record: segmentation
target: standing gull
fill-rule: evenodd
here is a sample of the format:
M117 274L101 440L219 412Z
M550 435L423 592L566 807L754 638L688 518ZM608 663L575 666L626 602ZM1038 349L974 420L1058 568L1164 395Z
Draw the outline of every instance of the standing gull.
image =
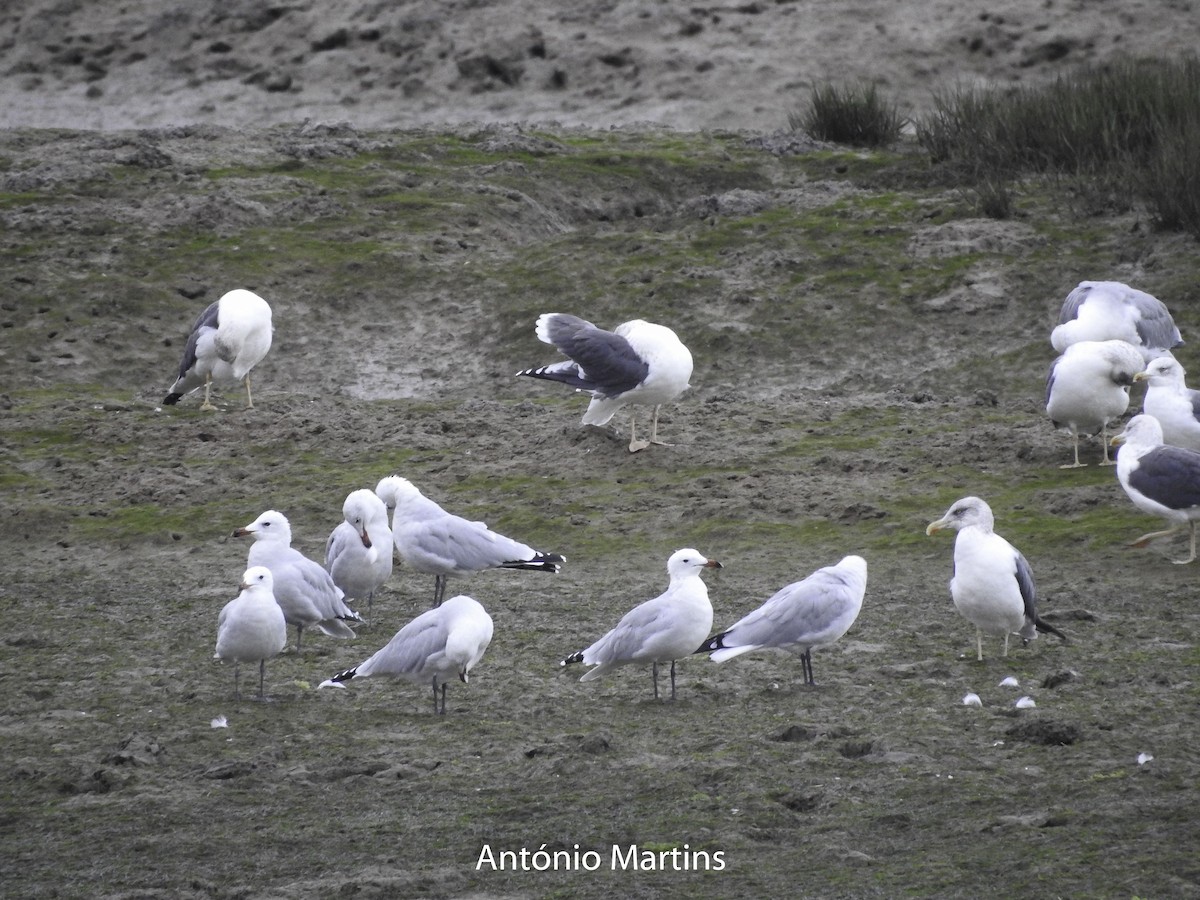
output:
M493 635L493 622L483 606L469 596L457 595L437 607L424 612L399 630L385 646L359 665L339 673L319 686L339 685L356 677L383 676L406 679L418 684L431 683L433 691L434 713L445 714L446 684L455 677L467 684L470 670L480 661ZM439 686L441 695L440 710L438 700Z
M1157 538L1172 535L1187 525L1190 535L1189 554L1187 558L1173 561L1179 564L1188 564L1196 558L1196 522L1200 515L1200 453L1189 449L1164 445L1162 428L1154 417L1143 414L1132 418L1122 433L1113 438L1113 445L1120 445L1116 472L1121 485L1132 502L1142 511L1165 518L1173 524L1170 529L1146 534L1136 540L1131 546L1140 547Z
M270 306L259 296L248 290L237 289L227 293L207 307L196 321L186 343L177 378L162 403L174 406L184 395L204 386L205 394L201 410L216 409L209 400L212 381L227 382L244 381L247 395L247 408L253 408L249 374L252 368L264 358L272 343L272 315Z
M1161 301L1149 294L1119 282L1103 281L1083 281L1067 296L1060 313L1059 324L1051 331L1051 344L1061 354L1072 344L1083 341L1123 340L1138 349L1146 362L1184 342L1167 308Z
M303 628L311 626L332 637L351 638L356 636L346 621L361 621L360 617L345 604L343 591L334 583L331 576L322 566L291 547L291 529L287 518L278 511L268 510L248 525L233 532L234 537L252 536L254 540L248 554L248 566L266 566L274 577L274 593L288 624L296 626L297 638L296 651L300 650Z
M994 517L987 503L976 497L966 497L955 502L942 518L930 523L926 529L927 536L948 527L957 531L954 549L953 575L950 586L953 601L960 614L976 626L978 660L983 661L982 636L984 632L1004 635L1004 657L1008 652L1009 635L1017 632L1025 643L1035 639L1038 631L1053 633L1066 642L1065 635L1038 617L1036 610L1036 590L1032 571L1025 557L1006 540L993 532Z
M654 406L649 440L637 440L635 427L636 415L631 409L629 452L638 452L653 443L664 444L657 437L658 416L662 404L672 401L688 388L693 366L692 355L670 328L637 319L622 323L613 332L606 331L583 319L570 314L548 313L537 318L536 333L540 340L553 346L570 359L549 365L522 370L517 375L557 381L591 394L592 399L582 419L584 425L604 426L625 405Z
M857 619L864 599L867 579L867 563L861 556L851 555L843 558L837 565L821 568L801 581L790 584L778 591L761 606L741 619L728 629L706 640L696 652L711 652L711 659L718 663L742 654L761 649L777 648L799 655L806 685L815 685L811 657L812 648L831 645L843 636Z
M287 625L284 615L273 594L273 578L269 568L254 566L246 570L242 578L239 596L225 605L219 615L215 658L233 659L235 668L235 697L240 699L239 680L239 662L258 662L260 672L259 699L264 699L265 661L281 652L287 644Z
M1200 451L1200 392L1186 387L1185 371L1179 362L1169 355L1151 360L1142 371L1135 376L1134 381L1147 381L1147 389L1143 401L1143 413L1152 416L1158 420L1163 432L1163 442L1168 445Z
M1056 428L1069 430L1073 439L1074 462L1060 467L1073 468L1085 465L1079 461L1079 434L1102 434L1103 465L1112 465L1108 453L1107 424L1123 414L1129 405L1129 387L1145 363L1140 354L1129 344L1119 340L1085 341L1073 344L1050 366L1046 386L1046 410Z
M374 594L390 576L393 566L393 544L386 505L372 490L360 489L349 493L343 505L343 521L336 526L329 536L326 546L326 567L335 583L343 592L347 599L367 599L368 607L367 621L370 621Z
M719 562L707 559L694 549L686 548L673 553L666 564L670 579L667 591L655 598L644 602L627 613L612 630L585 649L572 654L559 662L561 666L582 662L595 667L579 678L584 682L597 679L611 669L622 665L651 663L655 699L658 700L658 664L670 661L671 699L676 697L675 661L691 655L709 633L713 619L713 611L701 573L705 568L723 568Z
M447 577L466 575L494 568L532 570L557 573L565 559L561 554L543 552L490 530L484 522L471 521L445 511L435 502L427 498L408 480L398 476L387 476L378 483L376 493L393 512L392 534L396 548L403 562L416 572L435 575L434 608L443 601Z

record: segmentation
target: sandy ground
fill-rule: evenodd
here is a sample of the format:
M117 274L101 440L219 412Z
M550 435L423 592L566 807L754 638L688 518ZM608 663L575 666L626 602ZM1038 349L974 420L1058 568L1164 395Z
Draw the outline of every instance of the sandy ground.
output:
M861 71L915 104L945 78L1029 81L1120 49L1164 50L1188 39L1182 5L956 6L777 3L679 11L665 4L613 4L550 13L522 5L337 6L226 4L175 11L131 3L9 7L0 162L6 295L0 300L1 600L10 620L0 653L0 727L5 755L0 892L12 897L591 897L1198 896L1195 566L1172 566L1179 540L1130 551L1128 541L1159 523L1132 510L1109 469L1059 470L1071 451L1041 409L1048 331L1064 293L1084 276L1136 282L1168 300L1189 342L1179 357L1196 371L1196 242L1150 231L1136 209L1085 214L1070 193L1033 194L1011 222L976 219L961 195L841 158L828 164L764 151L755 130L772 131L809 80L839 69L851 42ZM288 512L301 550L319 560L345 493L399 471L447 506L570 559L562 574L490 573L456 584L489 607L497 637L468 685L451 685L448 716L435 720L424 688L374 682L318 692L320 680L363 659L427 605L432 579L398 569L376 605L377 624L349 642L316 637L267 665L268 703L234 702L230 669L212 659L216 615L241 576L246 548L229 534L271 505ZM842 643L814 654L818 688L802 687L797 660L681 661L679 701L656 704L640 668L585 686L556 665L664 585L666 555L687 544L726 564L707 578L719 623L730 623L784 584L855 551L872 567L864 613ZM578 428L582 400L511 374L555 356L532 335L535 316L559 307L611 325L635 315L673 323L697 356L692 389L662 416L670 447L630 456L622 420L614 433ZM924 526L963 493L984 494L1038 573L1044 615L1070 636L974 662L971 631L948 603L951 538L924 536ZM277 342L255 376L255 410L224 390L218 414L160 406L193 316L233 282L260 291L277 309ZM679 129L748 129L745 135L679 137L652 127L593 131L434 124L516 119L608 127L651 119ZM567 853L560 871L497 871L479 863L484 850ZM632 846L669 855L638 871L622 863ZM137 130L15 131L14 124ZM669 851L704 851L685 872Z

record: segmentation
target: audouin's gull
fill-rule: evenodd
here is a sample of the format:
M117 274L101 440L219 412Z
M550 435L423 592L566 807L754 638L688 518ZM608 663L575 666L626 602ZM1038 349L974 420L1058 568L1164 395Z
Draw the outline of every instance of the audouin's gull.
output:
M727 629L705 641L696 652L710 652L712 661L719 662L756 650L778 648L800 656L805 684L815 685L811 656L812 648L831 645L843 636L857 619L863 603L867 580L867 563L861 556L848 555L835 565L822 568L800 581L788 585L777 592L762 605Z
M343 503L343 521L333 529L326 543L326 567L336 584L348 599L366 599L368 604L367 622L371 620L374 593L390 578L393 566L393 544L386 505L371 489L358 489L349 494Z
M1151 295L1120 282L1106 281L1083 281L1069 293L1060 311L1059 324L1051 331L1051 344L1061 354L1069 345L1082 341L1122 340L1136 347L1142 355L1144 363L1184 342L1165 304Z
M1172 527L1163 531L1148 533L1133 542L1133 546L1140 547L1157 538L1169 536L1188 526L1190 537L1188 558L1174 561L1184 565L1196 559L1196 524L1200 514L1200 451L1164 445L1162 428L1154 417L1143 414L1131 418L1122 433L1113 438L1113 444L1119 446L1116 472L1120 483L1132 502L1142 511L1165 518L1172 523Z
M234 660L235 671L235 697L240 699L239 674L239 662L258 662L260 671L259 700L264 698L265 660L282 652L287 642L287 625L284 615L273 594L273 578L270 570L262 566L253 566L246 570L242 578L239 596L225 605L219 615L215 658Z
M405 679L418 684L432 684L434 712L445 715L446 683L456 677L467 684L470 671L481 659L493 636L493 621L482 605L469 596L459 595L447 600L438 607L425 611L398 631L384 647L360 664L337 674L319 687L338 685L355 678L382 676ZM441 696L440 710L438 700L439 688Z
M272 315L270 306L259 296L248 290L237 289L227 293L207 307L196 321L186 343L177 379L162 402L167 405L175 405L184 395L204 386L205 392L202 410L215 410L210 398L211 383L244 381L248 409L253 407L249 374L252 368L264 358L272 343Z
M1102 465L1112 465L1108 452L1107 424L1121 416L1129 406L1129 387L1144 364L1141 355L1129 344L1118 339L1098 342L1086 341L1071 345L1049 368L1046 386L1046 410L1056 428L1069 430L1073 439L1074 462L1060 467L1073 468L1085 465L1079 461L1079 434L1101 434L1104 449Z
M498 568L558 572L566 557L556 553L546 553L492 531L483 522L471 521L445 511L435 502L425 497L411 482L399 476L387 476L376 486L376 493L393 512L392 533L396 548L403 562L416 572L435 575L434 608L442 602L447 578Z
M1200 392L1186 387L1185 370L1177 360L1168 355L1152 359L1143 371L1138 373L1133 380L1147 382L1142 411L1158 420L1163 432L1163 442L1168 445L1200 451Z
M993 531L994 517L989 505L980 498L971 496L955 501L943 517L926 526L927 536L948 527L957 531L953 557L953 575L950 585L952 599L959 613L976 627L977 659L983 661L982 638L983 632L1004 636L1004 657L1008 654L1009 635L1017 632L1025 643L1036 639L1038 631L1052 633L1066 642L1066 636L1037 616L1036 589L1032 571L1025 557L1011 544Z
M360 618L343 600L344 594L321 565L291 547L291 529L287 518L278 511L268 510L248 525L233 532L234 537L252 536L253 540L248 555L248 566L267 566L274 578L274 593L288 623L296 626L297 636L296 651L300 650L303 628L311 626L332 637L353 638L355 633L346 622L361 622Z
M537 338L552 345L570 359L558 363L522 370L517 375L560 382L591 394L592 399L582 419L584 425L604 426L617 411L627 405L654 406L649 440L637 440L635 426L636 414L631 410L629 452L641 451L653 443L663 444L657 437L658 414L662 404L674 400L688 387L693 368L692 355L670 328L638 319L625 322L610 333L573 314L550 313L539 316L536 325Z
M571 654L559 662L561 666L577 663L594 666L579 679L584 682L597 679L610 670L621 665L651 663L654 697L658 699L658 665L670 661L671 699L676 698L675 660L691 655L709 633L713 619L713 611L701 573L705 568L723 568L720 562L707 559L695 549L685 548L674 552L667 561L669 585L664 593L635 607L624 616L615 627L584 650Z

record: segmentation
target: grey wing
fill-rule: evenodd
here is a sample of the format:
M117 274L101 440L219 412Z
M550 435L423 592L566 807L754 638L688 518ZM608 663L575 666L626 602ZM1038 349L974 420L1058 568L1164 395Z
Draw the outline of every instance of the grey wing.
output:
M1046 382L1046 392L1045 401L1047 408L1049 405L1056 377L1056 369L1062 357L1058 357L1052 362L1047 373Z
M197 347L200 336L205 329L216 329L218 325L218 315L219 303L214 300L200 315L193 326L186 343L178 375L178 379L183 379L195 367L197 360Z
M325 568L332 573L337 560L344 555L352 540L361 540L355 532L353 527L345 522L338 524L327 539L325 559Z
M1178 509L1200 506L1200 453L1170 446L1160 446L1141 456L1128 477L1129 485L1154 500Z
M497 566L503 563L532 558L535 553L533 548L490 530L481 522L470 521L456 515L447 515L418 534L415 546L410 548L437 559L446 561L465 570L480 570Z
M359 666L357 674L361 676L372 675L414 676L420 673L432 657L444 652L448 636L445 618L436 614L436 609L425 612L399 630L387 644Z
M546 333L553 345L577 364L580 376L577 386L596 391L607 397L616 396L633 389L647 377L649 367L624 337L602 329L581 318L565 314L556 314L546 319Z
M850 587L842 580L819 572L802 581L789 585L778 592L759 609L752 627L746 629L746 640L740 632L734 635L742 643L750 643L768 646L782 646L795 643L819 642L833 631L838 630L842 619L853 606ZM747 620L757 614L751 613Z
M1139 336L1146 347L1157 348L1171 348L1183 343L1181 335L1167 307L1159 300L1151 295L1141 291L1131 289L1130 298L1139 313L1136 326Z
M661 630L657 627L661 621L665 625L664 617L667 612L667 606L656 599L638 605L624 615L617 625L584 651L586 660L597 663L631 658L644 648L648 640Z
M1093 289L1093 285L1088 282L1082 282L1067 295L1060 312L1059 324L1064 324L1077 318L1079 309Z
M1037 620L1036 605L1036 588L1031 567L1024 556L1014 548L1015 560L1015 575L1023 601L1026 617L1032 621Z

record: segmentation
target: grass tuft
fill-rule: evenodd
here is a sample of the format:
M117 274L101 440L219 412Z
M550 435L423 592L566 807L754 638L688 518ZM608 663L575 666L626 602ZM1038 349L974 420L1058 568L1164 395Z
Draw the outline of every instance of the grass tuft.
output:
M803 111L789 114L789 127L794 131L802 131L819 140L862 147L884 147L897 142L906 121L894 104L884 98L873 84L838 85L831 82L822 82L812 88L808 105Z

